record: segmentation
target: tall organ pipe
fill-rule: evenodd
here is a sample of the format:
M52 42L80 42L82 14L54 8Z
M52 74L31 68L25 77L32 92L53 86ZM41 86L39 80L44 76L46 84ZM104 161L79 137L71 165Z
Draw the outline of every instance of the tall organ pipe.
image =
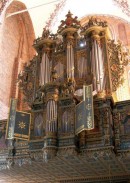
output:
M74 77L74 53L72 45L69 43L67 45L67 78L69 78L73 79Z
M48 57L46 53L43 53L41 64L40 69L40 85L43 85L49 82L50 82L50 63Z
M57 102L53 100L49 100L47 104L47 112L46 127L47 131L54 132L58 131L57 130Z
M91 54L90 56L92 65L91 69L92 67L92 72L94 77L93 82L93 84L94 90L101 91L103 91L105 86L103 85L105 85L104 80L105 82L104 77L105 77L104 72L104 59L102 49L96 40L93 41L92 49L90 53Z
M83 56L81 57L77 60L78 74L79 78L82 78L86 76L87 74L87 59ZM90 56L92 55L91 53Z

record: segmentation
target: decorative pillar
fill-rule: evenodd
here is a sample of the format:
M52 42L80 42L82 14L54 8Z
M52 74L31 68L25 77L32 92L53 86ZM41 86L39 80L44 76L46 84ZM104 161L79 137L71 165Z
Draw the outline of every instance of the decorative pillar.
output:
M59 94L59 86L57 82L53 82L46 84L43 88L43 89L45 96L46 114L45 119L46 117L46 130L44 140L44 144L43 153L45 160L46 161L56 155L57 149L57 143L58 125L58 105L57 105Z
M80 24L78 20L77 21L77 17L72 18L72 15L70 11L69 11L67 15L65 16L67 17L64 22L62 19L61 23L62 22L58 29L58 33L62 35L63 37L64 48L66 51L66 77L67 81L74 81L75 79L75 58L74 49L75 49L78 36L77 32L80 27Z
M42 86L51 81L51 64L50 64L52 57L52 53L54 50L55 41L56 37L55 35L50 34L49 29L48 31L45 27L43 30L42 36L41 38L37 38L34 43L34 46L40 56L40 60L41 59L39 63L39 85Z
M104 128L103 127L104 135L104 144L107 145L111 145L110 142L111 144L110 140L111 136L110 138L110 129L111 131L110 126L111 128L110 123L110 118L111 114L110 113L110 109L107 107L103 109L103 124L104 122L103 126Z
M113 112L113 118L114 128L115 142L115 149L118 150L120 149L120 136L119 127L120 117L120 113L115 109Z

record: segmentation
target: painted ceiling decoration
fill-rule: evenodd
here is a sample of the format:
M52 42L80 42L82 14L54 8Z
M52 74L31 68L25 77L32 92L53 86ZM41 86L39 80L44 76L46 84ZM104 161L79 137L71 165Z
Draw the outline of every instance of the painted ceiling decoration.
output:
M52 12L47 22L46 23L45 29L46 28L48 28L49 30L50 26L51 28L54 23L53 21L54 17L56 18L59 12L60 13L64 7L67 0L62 0L61 2L57 4L55 10L54 8L54 12Z
M130 17L130 8L129 4L130 4L129 0L112 0L122 9L122 13L123 12L128 16Z

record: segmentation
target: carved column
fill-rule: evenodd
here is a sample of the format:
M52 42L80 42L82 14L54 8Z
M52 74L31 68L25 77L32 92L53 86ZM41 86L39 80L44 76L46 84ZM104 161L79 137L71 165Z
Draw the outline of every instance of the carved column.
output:
M104 140L105 145L110 145L110 109L108 108L104 108L103 111L103 120L104 126L103 124L104 128L103 130L104 132L104 138L105 142Z
M120 149L120 137L119 128L120 114L120 113L116 111L118 110L114 110L113 112L113 116L114 130L115 142L115 146L116 150Z
M56 42L55 41L56 37L55 35L51 35L49 31L50 30L48 30L44 28L43 30L42 37L35 40L34 45L34 46L38 53L40 58L39 67L39 82L40 86L42 86L51 81L51 73L50 62L52 58L52 53L54 50L54 46Z
M58 128L57 130L58 122L58 114L57 116L58 111L58 107L57 103L59 94L59 87L58 83L54 82L55 83L52 83L45 85L43 89L45 94L46 112L46 136L44 138L44 142L43 155L45 160L47 161L48 158L51 158L56 155L57 149L57 138Z

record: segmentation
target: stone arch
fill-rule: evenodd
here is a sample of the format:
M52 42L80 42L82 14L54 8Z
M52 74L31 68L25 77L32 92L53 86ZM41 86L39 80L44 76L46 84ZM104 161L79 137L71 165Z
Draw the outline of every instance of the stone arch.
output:
M18 73L22 70L23 64L27 62L32 59L35 53L35 52L32 46L33 45L33 41L35 38L34 30L30 16L28 12L26 12L5 18L8 13L11 13L25 9L26 9L26 6L21 2L17 1L13 1L8 7L5 12L5 16L1 26L1 31L0 40L1 38L0 48L1 52L0 57L0 79L0 86L1 84L0 93L0 104L2 112L0 115L0 118L7 118L7 115L9 103L9 98L12 97L19 98L18 102L19 104L19 108L21 108L25 107L21 101L23 97L17 86L17 79Z

